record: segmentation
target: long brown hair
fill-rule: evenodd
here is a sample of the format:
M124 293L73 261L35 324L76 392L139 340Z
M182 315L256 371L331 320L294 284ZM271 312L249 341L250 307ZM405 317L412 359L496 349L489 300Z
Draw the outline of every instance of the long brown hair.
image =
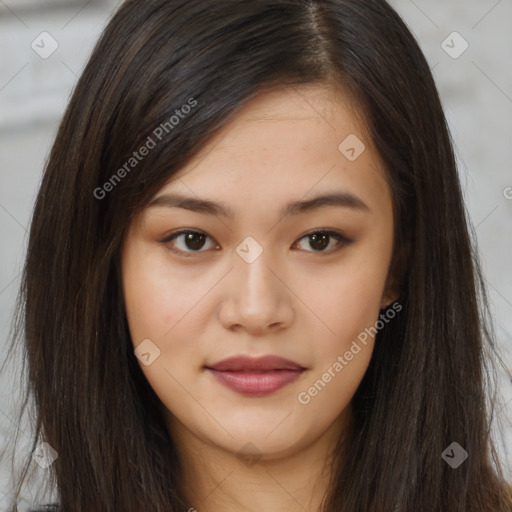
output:
M130 0L123 3L109 22L77 84L52 147L34 209L20 296L15 339L22 339L28 374L27 392L36 400L36 439L44 439L59 455L49 469L60 495L56 510L67 512L185 511L178 456L165 424L161 404L141 372L130 341L119 277L119 253L128 225L166 181L190 159L238 110L265 88L317 83L330 84L353 97L385 165L394 198L396 234L393 268L401 276L400 299L404 311L378 333L371 363L352 401L356 426L342 455L332 468L332 479L323 511L472 512L512 510L497 452L492 443L490 428L497 397L487 395L495 371L490 361L499 359L491 328L484 285L463 202L449 131L430 69L414 37L396 12L382 0ZM468 459L455 470L440 456L454 441L468 453ZM156 144L143 159L132 156L151 137Z

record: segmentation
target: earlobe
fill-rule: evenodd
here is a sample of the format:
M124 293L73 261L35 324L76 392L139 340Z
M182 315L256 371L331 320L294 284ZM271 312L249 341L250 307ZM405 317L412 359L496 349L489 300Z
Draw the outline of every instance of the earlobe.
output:
M380 309L383 310L387 308L393 303L398 300L399 296L398 293L391 298L387 295L384 296L382 302L381 300L381 305Z

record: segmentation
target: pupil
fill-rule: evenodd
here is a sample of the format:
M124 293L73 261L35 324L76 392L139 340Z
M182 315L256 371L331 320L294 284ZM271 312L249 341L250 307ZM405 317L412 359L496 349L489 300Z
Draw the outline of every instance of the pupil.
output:
M311 234L311 239L310 244L312 248L317 249L326 249L324 248L328 246L328 241L329 235L325 234L317 235L319 234L313 234L312 236ZM316 246L315 248L315 244L319 244Z
M204 235L197 233L189 233L186 235L186 239L185 243L189 249L200 249L202 246L204 242L205 241L200 239L204 239Z

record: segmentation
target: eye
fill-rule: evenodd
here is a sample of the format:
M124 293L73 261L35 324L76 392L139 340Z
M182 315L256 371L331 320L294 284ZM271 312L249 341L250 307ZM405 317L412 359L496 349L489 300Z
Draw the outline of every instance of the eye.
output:
M307 234L300 238L296 244L300 246L300 240L309 239L306 243L309 247L313 248L313 251L309 251L305 249L308 252L333 253L354 242L354 240L349 238L338 232L330 230L318 230ZM330 250L323 250L330 246Z
M190 257L196 255L193 253L206 252L201 250L205 247L205 240L212 239L206 233L196 230L189 229L177 231L159 242L173 252L186 257ZM299 247L307 252L330 253L336 252L346 246L350 245L354 240L346 237L341 233L330 230L317 230L303 236L293 246L300 246L301 241L309 238L309 246L313 251ZM221 247L212 243L206 250L211 249L217 250ZM328 251L324 249L331 247ZM176 244L175 240L180 242Z
M205 239L210 238L205 232L188 229L189 230L182 230L174 233L160 242L165 246L168 247L171 251L187 257L193 256L193 253L198 252L205 252L199 250L204 247ZM182 243L175 244L173 240L178 240ZM176 248L176 245L181 245L181 247ZM217 249L219 245L213 247Z

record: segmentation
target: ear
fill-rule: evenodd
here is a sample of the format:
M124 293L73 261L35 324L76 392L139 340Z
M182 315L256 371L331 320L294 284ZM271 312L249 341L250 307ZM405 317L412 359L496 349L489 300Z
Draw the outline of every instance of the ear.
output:
M381 310L386 309L387 307L398 299L400 295L398 282L393 273L391 268L387 278L387 279L383 294L381 298L381 304L380 306Z
M385 309L399 298L399 294L397 293L385 292L382 297L380 309L383 310Z
M381 309L385 309L394 302L398 300L405 286L405 281L412 248L409 239L404 239L400 245L400 247L393 256L388 271L386 282L381 300Z

